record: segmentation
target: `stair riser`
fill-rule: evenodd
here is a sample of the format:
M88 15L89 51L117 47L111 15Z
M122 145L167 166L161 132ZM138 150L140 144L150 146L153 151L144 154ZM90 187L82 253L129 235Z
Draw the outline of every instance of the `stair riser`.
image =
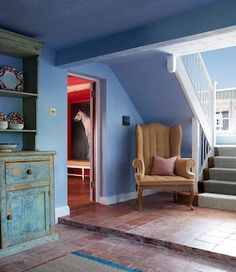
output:
M235 156L236 158L236 147L232 147L234 146L230 147L218 147L218 156Z
M198 181L198 193L204 193L204 189L205 191L204 186L204 181Z
M221 168L235 168L236 170L236 158L228 159L230 158L221 159L215 158L214 161L214 167Z
M206 182L205 181L204 187L204 191L208 193L224 194L229 195L236 195L236 182L235 185L221 184L214 184Z
M230 211L236 211L236 199L227 199L211 197L207 197L203 195L200 194L198 197L198 203L199 207L210 208L225 210Z
M213 169L209 169L209 179L214 180L219 180L232 181L236 182L236 171L227 171L219 170L217 171Z

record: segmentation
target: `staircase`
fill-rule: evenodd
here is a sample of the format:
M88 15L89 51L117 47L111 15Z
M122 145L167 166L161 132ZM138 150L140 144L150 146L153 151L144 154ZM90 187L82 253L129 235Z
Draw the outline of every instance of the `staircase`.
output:
M202 180L202 170L207 166L207 157L212 156L214 141L214 121L215 89L215 85L211 80L201 55L200 53L196 53L180 56L169 55L167 58L167 68L170 73L174 73L193 112L192 125L192 157L195 162L195 167L192 169L195 174L195 181ZM195 189L197 189L197 182L195 184Z
M204 169L203 176L204 180L199 182L198 185L199 192L198 199L198 203L199 207L213 208L231 211L236 211L236 147L222 147L224 146L215 148L215 156L208 158L208 168Z
M167 67L170 73L175 73L177 79L193 112L192 127L192 157L195 161L195 166L193 170L195 174L195 181L204 180L195 184L199 191L198 200L198 206L203 207L213 208L231 211L236 211L236 146L222 147L215 148L214 158L213 155L213 149L215 136L214 133L216 105L215 106L216 94L216 82L212 82L200 52L181 56L168 55L167 59Z

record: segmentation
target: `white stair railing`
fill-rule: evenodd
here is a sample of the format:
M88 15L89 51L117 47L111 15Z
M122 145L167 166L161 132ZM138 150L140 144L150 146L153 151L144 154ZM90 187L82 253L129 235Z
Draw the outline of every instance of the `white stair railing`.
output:
M202 170L206 165L208 156L212 154L214 143L214 115L215 93L215 88L210 78L202 57L200 53L193 54L177 57L170 55L167 59L167 67L170 73L175 73L194 115L192 123L192 156L196 163L195 169L196 180L200 180L202 176Z
M191 54L182 56L180 57L183 63L191 81L195 91L198 97L199 103L200 103L205 114L207 120L210 127L213 128L213 105L214 85L211 80L210 78L204 62L200 53L194 53L196 54Z

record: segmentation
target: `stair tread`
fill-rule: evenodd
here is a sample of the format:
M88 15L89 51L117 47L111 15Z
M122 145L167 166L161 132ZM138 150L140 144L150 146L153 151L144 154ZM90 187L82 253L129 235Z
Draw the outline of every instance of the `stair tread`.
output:
M221 183L226 184L235 185L236 187L236 182L232 181L222 180L204 180L204 182L216 183L221 184Z
M219 167L213 167L208 169L211 171L213 170L222 171L231 171L236 172L236 168L227 168L223 167L225 168L221 167L223 168Z
M219 159L236 159L236 156L214 156L214 158Z
M203 193L198 195L198 203L199 207L211 208L215 209L228 210L226 211L236 212L236 195L231 195L212 193Z
M213 198L224 199L228 199L235 200L236 202L236 195L231 195L221 194L213 193L209 193L205 192L207 193L202 193L197 196L200 197L206 197Z
M219 168L236 169L236 157L219 156L213 158L214 162L214 167Z
M226 156L236 156L236 147L234 146L220 146L222 147L218 147L218 155L223 156L221 155Z
M232 181L236 182L236 168L220 168L212 167L214 168L209 168L209 175L208 179L213 180L223 180Z

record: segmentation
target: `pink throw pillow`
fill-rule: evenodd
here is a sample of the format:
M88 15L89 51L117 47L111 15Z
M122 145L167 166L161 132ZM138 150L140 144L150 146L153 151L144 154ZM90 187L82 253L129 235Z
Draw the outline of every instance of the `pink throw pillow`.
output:
M153 157L152 166L151 175L163 175L173 176L174 174L175 160L176 162L177 157L178 156L176 156L166 159L162 157L155 155Z

